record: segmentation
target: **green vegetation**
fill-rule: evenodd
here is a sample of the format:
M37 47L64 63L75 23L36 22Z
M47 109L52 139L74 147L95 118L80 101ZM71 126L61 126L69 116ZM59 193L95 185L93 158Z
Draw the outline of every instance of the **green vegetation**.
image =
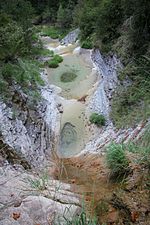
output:
M122 144L117 144L113 143L108 146L106 154L106 159L107 165L111 172L111 176L116 178L120 178L125 175L126 175L129 170L129 163L125 153L125 146Z
M41 35L46 36L48 36L54 39L55 39L59 38L61 34L60 35L60 30L55 27L51 26L43 26L41 30Z
M49 61L48 62L48 66L51 68L57 68L59 66L59 62L60 64L63 60L63 57L58 55L54 55L52 59Z
M59 55L54 55L53 60L58 61L56 62L61 63L63 61L63 57Z
M36 179L29 178L27 181L29 182L31 187L36 190L39 191L44 191L46 188L47 190L48 176L47 172L44 172L41 176Z
M147 168L150 172L150 126L147 126L147 127L143 135L138 142L134 143L132 142L125 144L117 144L113 143L108 146L106 154L106 161L107 165L111 172L111 177L116 178L121 178L125 176L130 172L129 167L129 161L127 155L128 155L127 152L129 152L133 153L133 156L135 153L135 159L137 164L141 164L144 168Z
M121 86L122 87L119 87L115 95L114 96L112 103L112 111L111 115L117 127L122 127L134 125L136 123L146 119L150 117L150 74L149 70L150 66L150 58L145 56L143 57L142 57L133 64L134 63L129 63L121 73L121 79L124 79L127 75L130 80L131 80L132 84L126 88Z
M58 7L57 16L57 23L58 27L62 30L70 29L73 23L73 20L75 7L78 1L76 0L71 0L63 1L65 0L60 0L59 9Z
M93 46L92 42L90 38L87 38L87 39L83 41L81 47L87 49L92 49L93 47Z
M40 97L38 86L40 85L44 85L44 83L40 76L40 72L39 65L36 60L38 50L39 51L43 51L43 54L46 54L42 47L41 42L39 41L34 28L32 24L32 20L34 15L34 9L29 1L16 0L10 1L2 1L0 7L0 50L1 54L0 59L0 94L3 99L7 102L8 98L11 98L14 91L13 88L17 84L25 94L29 96L29 104L37 103Z
M78 76L74 73L72 72L66 72L62 74L60 78L61 81L67 83L68 82L72 82L74 80L76 80L74 79Z
M126 147L127 151L138 154L138 163L143 164L146 168L147 166L150 172L150 125L148 125L147 128L146 128L144 133L140 139L137 143L133 143L131 142L127 144L126 143Z
M52 59L53 60L48 61L48 64L49 68L57 68L59 65L60 64L56 61Z
M105 200L101 200L96 206L95 210L97 214L98 215L102 215L108 212L109 211L109 207L107 202Z
M80 38L84 48L92 48L91 42L94 47L98 47L105 54L112 51L118 54L124 64L124 68L119 77L123 80L128 77L131 81L131 85L125 88L121 85L115 93L112 103L112 111L111 116L114 122L117 127L122 127L134 125L141 120L149 118L150 114L150 86L149 88L150 80L149 81L150 73L150 55L149 51L150 35L149 25L150 23L150 3L148 0L142 1L126 0L128 1L120 0L117 1L113 0L103 0L99 1L93 0L86 0L82 1L79 1L74 10L74 23L79 26L81 31Z
M45 57L43 56L52 57L54 56L54 52L51 50L43 48L38 48L36 53L33 54L36 54L38 56L42 56Z
M7 63L1 65L0 70L0 93L2 98L7 101L7 98L11 97L12 93L10 92L12 91L10 87L8 86L13 85L14 82L21 86L24 93L30 96L30 100L35 102L35 101L40 99L40 95L39 95L37 86L40 85L44 85L44 83L40 76L38 64L35 63L35 61L18 59L15 63L11 62Z
M105 123L106 121L104 116L97 113L92 113L89 120L91 121L89 122L96 124L99 128L101 126L105 126Z
M93 219L88 218L86 213L83 208L82 212L77 216L75 216L72 218L73 219L69 221L68 219L64 218L66 221L66 225L98 225L98 221L97 218L93 218Z

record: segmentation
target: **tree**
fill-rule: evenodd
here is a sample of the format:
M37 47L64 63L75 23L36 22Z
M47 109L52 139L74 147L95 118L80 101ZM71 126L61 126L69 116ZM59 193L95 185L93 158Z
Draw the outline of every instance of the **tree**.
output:
M16 22L8 20L6 25L6 20L5 22L5 26L1 26L3 25L1 23L0 30L0 50L1 54L0 56L0 60L3 60L7 62L7 61L12 60L16 57L21 55L24 53L25 49L25 44L24 33L22 27L18 26ZM1 20L3 16L1 14L0 16Z
M10 16L13 21L15 21L18 26L22 28L24 37L24 41L26 42L26 46L30 49L31 48L32 36L32 21L34 10L32 7L31 3L29 1L21 0L2 0L0 10L1 8L1 12L6 14Z
M140 50L140 54L144 54L149 44L150 38L150 1L148 0L142 0L144 1L137 0L134 5L134 10L132 19L131 28L132 29L130 32L131 40L133 44L133 51L135 51Z
M78 26L80 27L81 33L81 39L83 40L87 38L95 32L96 20L97 22L98 14L97 16L98 8L98 1L94 0L86 0L82 1L79 1L79 2L75 9L74 16L74 23Z
M103 0L100 5L99 10L96 27L97 33L97 37L101 39L103 43L109 43L116 38L118 38L119 34L119 26L121 26L123 21L123 11L122 7L121 0L106 0L108 1Z
M31 19L33 18L34 10L30 2L29 1L21 0L2 0L1 5L1 11L7 14L8 15L10 15L12 19L22 26L23 30L26 31L31 25Z
M69 28L72 22L72 18L71 11L69 8L63 8L62 4L60 4L57 14L57 23L60 28L63 29Z

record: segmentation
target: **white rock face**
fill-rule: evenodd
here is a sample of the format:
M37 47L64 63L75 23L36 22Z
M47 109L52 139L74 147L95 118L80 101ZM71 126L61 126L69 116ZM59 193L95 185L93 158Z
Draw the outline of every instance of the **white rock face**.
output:
M103 114L109 121L109 113L110 109L109 104L109 100L111 99L112 95L112 93L116 87L119 83L117 76L117 68L122 66L121 65L119 61L120 60L117 60L116 56L113 55L112 57L110 56L105 59L101 54L99 50L97 49L95 50L93 50L91 54L91 57L93 61L94 67L98 70L99 74L99 81L96 87L95 93L92 95L88 108L88 110L92 112L96 112L100 114Z
M28 157L32 156L33 150L32 144L26 128L23 124L21 120L17 119L17 117L14 121L12 117L13 113L12 110L6 106L7 105L2 102L0 102L0 129L2 137L2 138L6 144L13 148L16 148L16 150L20 151L24 156L28 158Z
M73 54L78 55L79 55L81 51L81 47L79 46L74 49Z
M70 185L61 183L61 182L53 180L48 176L44 184L42 181L44 174L41 173L40 177L35 173L30 173L25 171L20 167L14 167L7 165L0 168L0 184L1 188L0 197L0 225L10 225L14 224L23 225L29 224L33 225L38 224L46 225L51 224L66 224L65 217L70 220L79 208L79 196L71 193L70 189ZM39 180L39 183L35 182ZM35 184L41 184L41 188L40 185Z
M60 118L60 114L57 108L57 104L58 104L57 100L58 98L55 92L54 87L52 90L48 85L44 71L42 76L45 80L46 84L45 86L41 88L41 93L42 99L37 107L32 109L26 102L22 100L20 96L18 97L21 106L17 105L17 115L14 115L13 108L7 105L0 101L0 134L2 142L13 149L18 154L22 157L25 158L30 165L38 167L45 163L48 157L49 158L54 144L59 134Z
M97 83L95 86L95 90L91 97L87 106L87 113L91 112L89 113L96 112L104 115L106 119L106 125L104 128L100 128L94 127L93 131L93 135L91 136L91 140L87 143L83 151L79 155L100 153L101 154L105 154L106 148L112 141L116 143L126 143L130 141L138 140L142 135L148 125L149 125L150 121L144 123L142 122L135 127L131 128L123 129L116 129L113 125L109 117L110 109L110 101L112 97L113 92L119 83L117 76L117 69L122 67L120 62L115 55L104 58L101 54L98 49L91 51L91 57L93 61L94 68L99 72L99 78Z
M61 40L61 44L66 45L70 44L75 43L78 37L80 30L78 29L71 31L66 37Z

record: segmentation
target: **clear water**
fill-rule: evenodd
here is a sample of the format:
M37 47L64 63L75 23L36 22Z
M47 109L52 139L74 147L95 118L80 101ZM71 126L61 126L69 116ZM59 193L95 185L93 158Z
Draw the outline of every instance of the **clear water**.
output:
M63 90L62 91L61 95L67 99L77 99L81 97L87 93L91 85L94 81L95 77L91 75L92 70L90 66L83 61L85 60L81 57L76 55L70 54L71 55L66 55L62 58L64 58L64 62L60 63L59 67L54 69L48 68L47 67L48 72L48 76L49 82L61 88ZM61 81L61 75L66 72L72 72L76 74L78 76L72 82L68 82L66 83Z
M62 114L61 125L60 143L58 151L59 156L65 158L73 156L79 153L84 147L89 135L86 129L85 128L86 122L84 113L85 109L85 105L81 103L76 101L77 100L71 100L73 101L68 101L64 102L63 106L64 108L64 113ZM66 126L66 124L69 124L69 126Z
M88 94L89 90L90 90L95 82L96 78L96 72L93 72L89 54L89 52L85 52L84 54L74 54L73 52L77 45L73 45L63 46L59 45L59 42L55 41L50 41L50 40L46 42L47 48L54 51L54 52L63 56L63 62L59 64L59 67L54 69L52 68L47 68L48 76L49 83L54 85L60 87L62 91L61 91L60 95L65 98L62 101L63 108L63 112L61 120L61 128L59 145L57 153L58 153L59 157L68 158L73 156L79 153L83 150L86 143L89 137L89 133L86 127L87 121L85 117L85 104L76 100ZM61 75L66 72L73 72L78 76L71 82L65 83L61 81Z

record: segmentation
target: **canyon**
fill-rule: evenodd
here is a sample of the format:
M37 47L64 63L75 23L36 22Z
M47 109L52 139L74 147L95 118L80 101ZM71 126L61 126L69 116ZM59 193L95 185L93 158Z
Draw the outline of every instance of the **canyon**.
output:
M41 77L45 82L45 86L40 87L41 98L37 106L31 108L29 99L22 91L18 85L12 88L12 97L7 104L1 101L0 104L0 142L1 146L0 153L0 186L1 190L0 197L0 225L9 224L13 225L22 224L60 225L67 224L65 220L71 221L72 217L79 214L81 212L83 196L87 210L91 215L93 207L91 207L92 203L96 204L106 198L111 198L115 201L121 201L120 206L125 209L125 214L129 214L138 210L138 204L133 205L129 203L131 196L127 196L127 204L113 193L118 189L119 184L113 184L108 182L108 177L110 172L105 163L105 154L107 146L112 142L119 143L126 143L139 140L148 126L150 121L143 121L136 126L123 129L117 129L113 124L110 117L112 95L120 81L117 76L118 70L122 68L122 64L116 55L103 56L98 49L86 50L81 48L78 39L79 29L69 33L65 38L60 41L45 37L40 37L46 49L52 50L63 57L63 61L58 68L54 69L48 68L44 68L41 73ZM92 112L103 114L106 120L106 125L100 128L94 125L89 123L89 117ZM64 83L60 81L61 73L73 71L77 74L77 78L73 81L69 83ZM110 216L105 220L112 224L116 222L117 213L111 205L109 215ZM137 167L133 175L139 172ZM141 222L136 224L145 224L141 218ZM144 195L144 203L148 201ZM129 158L132 158L132 154L129 154ZM143 207L145 214L147 209ZM127 189L131 188L128 183ZM115 215L115 220L111 215ZM136 185L133 181L132 186Z

